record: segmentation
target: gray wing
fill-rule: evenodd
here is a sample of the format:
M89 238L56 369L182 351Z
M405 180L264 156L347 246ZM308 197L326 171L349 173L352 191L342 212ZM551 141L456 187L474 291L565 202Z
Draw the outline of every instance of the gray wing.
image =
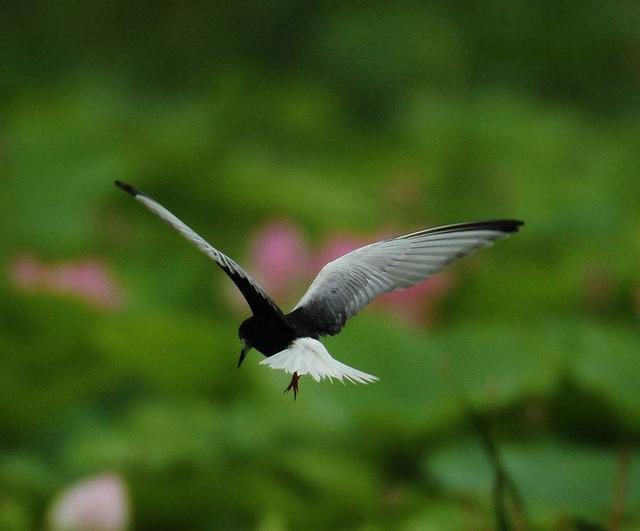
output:
M347 321L378 295L417 284L443 269L448 264L516 231L524 223L516 220L490 220L451 225L429 229L371 244L355 250L329 263L322 269L305 294L288 317L297 327L300 332L313 336L317 336L338 333Z
M217 263L236 285L243 295L254 314L261 315L277 313L280 318L283 314L279 308L264 291L235 261L216 249L164 207L148 196L131 186L120 181L116 181L115 185L128 193L167 223L198 248Z

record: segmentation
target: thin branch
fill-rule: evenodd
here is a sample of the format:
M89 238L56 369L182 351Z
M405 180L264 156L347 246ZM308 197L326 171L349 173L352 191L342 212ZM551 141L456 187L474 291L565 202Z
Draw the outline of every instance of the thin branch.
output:
M502 531L526 531L527 527L526 520L526 514L522 497L515 483L504 465L500 452L487 424L480 416L474 408L465 393L463 387L456 379L450 368L449 360L445 360L442 369L457 394L474 429L478 433L483 448L494 472L494 480L493 499L497 530ZM508 516L508 501L511 501L511 520Z

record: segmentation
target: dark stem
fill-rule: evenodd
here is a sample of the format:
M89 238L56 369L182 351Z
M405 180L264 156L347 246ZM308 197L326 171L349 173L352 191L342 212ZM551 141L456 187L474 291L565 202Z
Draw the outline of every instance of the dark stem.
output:
M631 447L628 444L620 448L617 458L617 467L614 488L611 518L609 527L610 531L619 531L624 517L625 500L628 487L629 473L632 457Z

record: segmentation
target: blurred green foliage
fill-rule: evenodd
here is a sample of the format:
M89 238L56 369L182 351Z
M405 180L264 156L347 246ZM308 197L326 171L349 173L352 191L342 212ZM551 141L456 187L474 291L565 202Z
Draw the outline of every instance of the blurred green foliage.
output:
M493 529L491 471L462 408L461 395L468 396L493 431L526 506L530 529L613 529L615 503L623 504L622 529L640 529L640 366L639 362L640 146L640 13L635 2L404 2L376 5L281 1L230 3L73 2L9 3L2 6L2 76L0 232L3 271L0 288L0 528L41 528L47 504L62 487L84 476L110 470L121 473L131 487L134 529ZM237 327L244 315L228 304L226 277L211 263L111 185L114 178L132 182L168 206L221 249L245 264L254 231L271 219L292 219L315 246L333 234L368 234L491 217L517 217L528 223L520 234L454 267L455 285L439 306L435 322L423 330L401 324L375 309L365 311L326 344L334 356L383 378L367 387L303 383L297 403L282 395L287 376L258 366L256 353L237 371ZM93 257L105 264L124 291L125 304L104 312L73 298L21 290L12 276L12 264L25 255L53 264ZM621 501L614 485L626 474L628 479Z

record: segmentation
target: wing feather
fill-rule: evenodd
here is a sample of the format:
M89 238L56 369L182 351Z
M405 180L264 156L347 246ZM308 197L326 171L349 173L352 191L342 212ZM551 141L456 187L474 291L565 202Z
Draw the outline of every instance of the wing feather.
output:
M254 314L269 314L275 312L282 317L283 313L258 284L233 260L215 248L168 210L157 202L128 184L116 181L116 185L128 193L176 230L184 237L217 263L236 285L243 295Z
M354 315L380 294L412 286L440 271L452 262L517 231L523 222L515 220L491 220L444 226L420 231L371 244L355 250L325 265L302 298L287 318L300 330L312 336L317 336L338 333L348 319Z

